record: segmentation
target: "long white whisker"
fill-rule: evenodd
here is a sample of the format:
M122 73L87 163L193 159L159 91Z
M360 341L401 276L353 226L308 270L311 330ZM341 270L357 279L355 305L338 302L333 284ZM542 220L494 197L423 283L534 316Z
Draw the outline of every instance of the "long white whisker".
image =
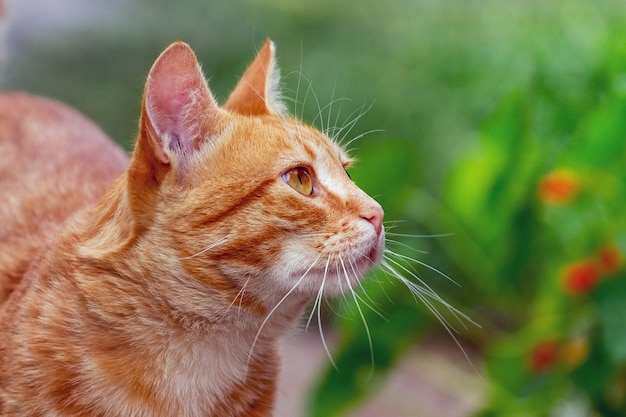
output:
M294 106L294 111L293 116L299 120L303 120L304 112L310 91L312 90L312 82L309 78L304 75L302 68L302 50L301 53L300 69L297 71L293 71L288 74L288 76L294 73L298 74L298 80L296 89L295 93ZM307 87L304 98L300 102L299 98L303 79L306 83ZM301 106L299 114L297 108L298 104L302 105Z
M364 132L351 139L344 145L342 145L346 148L347 148L354 142L369 134L373 133L377 133L384 132L384 130L380 129L371 129L371 130Z
M452 233L438 234L410 234L392 233L387 231L387 227L386 226L385 231L386 235L389 235L397 237L421 238L434 238L447 237L454 236L454 234Z
M338 282L340 288L340 292L345 302L346 301L347 302L348 301L346 293L343 288L343 284L341 279L339 279ZM339 268L339 264L337 264L335 265L336 271L336 275L337 277L341 276Z
M425 287L421 287L409 280L396 271L393 267L384 261L381 265L387 269L392 275L409 287L409 289L415 288L418 293L429 296L428 297L446 307L462 325L466 328L466 326L461 318L479 327L481 327L465 314L455 308L443 299L429 286L418 276L407 269L402 265L389 258L385 257L386 260L392 262L409 274Z
M243 299L243 295L248 284L250 280L249 277L244 284L234 298L226 310L224 314L225 315L227 314L230 309L234 306L238 299L239 299L239 313L240 315Z
M401 275L397 271L387 264L383 264L393 275L404 283L408 287L412 294L424 303L433 314L461 351L468 362L479 375L480 373L475 367L473 362L454 333L459 333L434 307L424 296L423 289L418 286ZM450 311L458 313L471 323L479 327L481 327L464 314L453 308L448 304L444 302L444 304ZM437 301L441 300L441 298L437 296ZM430 295L427 292L426 295Z
M300 89L302 77L303 54L303 46L301 42L300 55L300 60L299 75L297 84L295 97L294 104L294 115L297 115L297 108ZM303 106L304 108L304 103Z
M339 121L343 108L345 102L350 100L346 98L342 98L344 99L340 100L340 105L338 110L337 110L335 119L333 125L332 131L328 131L328 136L334 139L336 135L336 132L340 131L339 126Z
M370 373L367 379L371 379L374 371L374 355L373 344L371 335L370 330L362 310L359 304L357 295L355 293L350 283L349 276L345 267L343 259L339 257L344 274L345 279L348 287L352 295L357 309L364 325L370 349L370 354L371 364Z
M369 110L372 107L370 106L363 105L353 111L346 119L344 126L337 130L337 131L333 136L334 140L339 144L345 147L343 144L343 142L347 136L358 122Z
M261 324L256 334L252 344L248 355L247 366L248 366L252 357L253 351L256 344L264 327L269 320L273 314L282 304L295 290L320 258L322 256L318 254L318 256L311 264L303 274L296 282L292 287L279 301L270 311L265 318Z
M426 251L417 249L400 241L392 239L386 236L386 243L391 243L395 245L401 246L411 250L420 253L425 254L429 253ZM388 250L387 248L384 249Z
M459 287L461 287L462 286L453 279L441 271L434 267L428 264L413 258L397 253L387 249L385 249L385 251L392 255L396 256L399 258L407 260L414 262L431 270L437 273L443 277L444 277Z
M424 287L420 287L408 280L387 263L383 263L383 267L386 264L389 271L406 284L409 283L418 288L420 293L427 295L432 299L435 300L446 307L457 319L460 323L464 323L459 317L459 315L470 321L468 317L453 307L439 296L429 285L425 283L423 279L400 263L389 257L385 256L386 261L392 262L419 282ZM465 324L463 324L464 328Z
M326 262L322 282L319 289L314 302L313 307L310 314L306 324L305 328L307 331L309 327L315 312L316 307L321 307L321 301L325 284L328 269L330 261L330 257Z
M325 124L325 126L320 126L323 133L332 138L333 136L332 132L337 130L334 126L331 130L330 125L330 119ZM335 99L333 98L330 103L329 103L323 107L319 110L324 111L328 109L332 109L333 105L338 102L342 103L343 102L349 100L345 98L339 98ZM319 115L313 120L312 124L315 124L319 117L321 123L322 119ZM330 118L330 112L329 115Z
M309 92L311 92L317 107L317 114L312 123L314 125L318 118L320 119L322 127L322 132L323 130L323 114L322 116L323 109L320 102L318 97L313 88L313 84L312 81L308 80L309 85L307 90L307 94L305 96L305 100L308 96Z
M314 306L306 326L307 330L313 315L315 310L315 306L317 306L317 319L319 332L323 347L330 362L335 370L339 370L333 358L324 336L321 317L321 303L329 265L331 259L328 259L326 263L323 277L322 282L315 301Z
M357 294L356 295L363 304L380 317L387 322L388 319L375 307L378 303L373 300L365 290L363 286L358 287L365 296L370 303L367 302L361 297ZM355 269L352 260L349 263L351 269L354 276L359 276Z
M213 243L197 253L189 256L187 257L181 258L181 260L186 260L194 258L203 254L227 240L227 237L224 237Z

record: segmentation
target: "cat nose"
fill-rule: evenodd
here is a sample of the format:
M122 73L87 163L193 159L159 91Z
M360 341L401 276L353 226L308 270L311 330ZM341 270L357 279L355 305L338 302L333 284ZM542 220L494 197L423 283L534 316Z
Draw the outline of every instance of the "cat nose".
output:
M382 224L384 216L384 212L382 208L379 204L371 204L361 212L360 217L366 220L371 223L374 227L376 234L379 235L382 230Z

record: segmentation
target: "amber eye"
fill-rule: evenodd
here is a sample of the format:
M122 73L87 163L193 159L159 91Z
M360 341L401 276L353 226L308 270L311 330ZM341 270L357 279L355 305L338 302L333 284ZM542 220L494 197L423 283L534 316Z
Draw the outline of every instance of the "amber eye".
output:
M311 195L313 191L313 182L310 174L306 168L300 167L296 167L283 174L283 178L286 183L295 190L301 194L307 196Z

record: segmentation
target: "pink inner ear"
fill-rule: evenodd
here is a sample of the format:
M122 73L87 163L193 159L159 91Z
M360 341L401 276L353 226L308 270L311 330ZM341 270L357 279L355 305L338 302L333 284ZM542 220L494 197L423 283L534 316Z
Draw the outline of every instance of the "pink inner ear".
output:
M247 69L224 106L224 109L245 115L260 115L269 114L275 112L281 112L282 106L276 99L278 95L274 90L278 81L278 68L276 68L274 61L274 47L272 42L268 39L253 62Z
M188 46L182 43L176 43L171 46L158 58L150 72L147 83L144 103L148 117L148 122L155 136L157 157L166 159L168 163L172 152L182 151L186 152L197 148L202 126L207 116L211 116L211 111L216 112L217 106L212 97L194 54Z

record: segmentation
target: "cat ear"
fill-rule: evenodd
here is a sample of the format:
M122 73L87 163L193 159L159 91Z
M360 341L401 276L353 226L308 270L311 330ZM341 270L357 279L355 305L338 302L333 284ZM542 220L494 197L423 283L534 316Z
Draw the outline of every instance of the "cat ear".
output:
M268 39L253 62L247 69L239 82L233 91L223 109L245 115L262 115L276 113L282 113L286 110L280 99L280 94L278 90L278 86L280 79L280 72L275 63L275 46L273 42Z
M142 134L147 134L155 157L160 162L166 164L172 163L171 159L198 148L201 137L207 134L206 127L214 125L219 111L218 106L210 91L194 53L188 45L182 42L176 42L171 45L158 57L149 73L145 88L141 126Z

